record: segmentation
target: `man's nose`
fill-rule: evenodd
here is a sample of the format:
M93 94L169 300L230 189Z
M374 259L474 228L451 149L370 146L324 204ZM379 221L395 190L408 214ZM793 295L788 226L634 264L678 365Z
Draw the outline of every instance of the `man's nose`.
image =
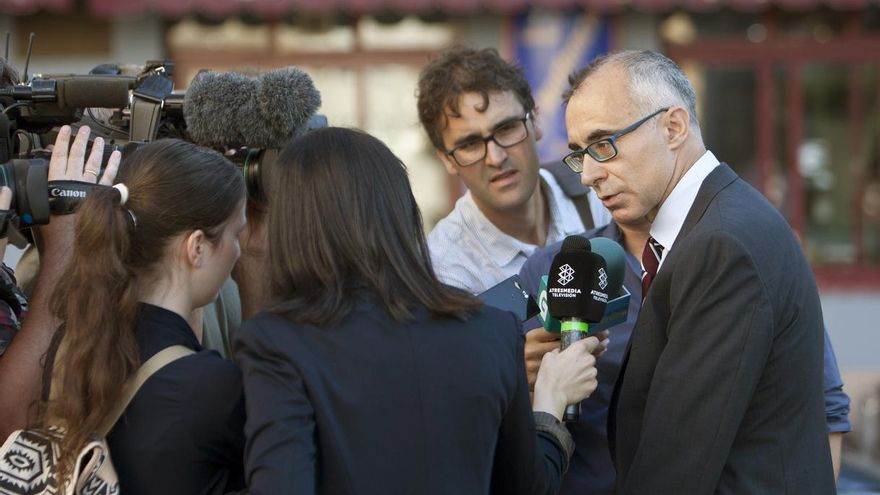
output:
M581 174L581 181L583 185L590 187L594 187L607 176L605 169L603 167L588 156L584 156L583 161L583 166Z
M494 140L490 139L486 144L486 154L485 161L486 165L496 167L500 166L506 159L508 155L506 149L497 144Z

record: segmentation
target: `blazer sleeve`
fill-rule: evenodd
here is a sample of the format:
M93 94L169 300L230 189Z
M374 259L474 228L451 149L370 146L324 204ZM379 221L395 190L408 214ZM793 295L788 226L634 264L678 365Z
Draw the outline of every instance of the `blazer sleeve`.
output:
M826 327L824 334L824 373L823 377L826 417L829 433L843 433L850 432L852 428L849 418L850 406L850 398L843 389L843 385L835 355Z
M752 259L736 239L720 231L681 244L678 259L687 261L673 266L664 266L659 270L672 269L668 299L670 316L666 328L667 340L655 368L646 400L639 442L629 470L619 484L621 494L656 493L711 493L720 477L736 433L758 383L770 352L773 338L772 313L769 299Z
M245 425L245 479L250 493L285 493L316 494L316 430L314 412L303 380L290 356L285 353L283 344L274 341L285 329L261 323L258 318L245 323L235 343L234 354L242 370L247 418Z
M516 340L515 368L516 372L516 389L512 400L508 405L500 426L492 475L491 494L507 495L532 494L556 494L561 484L562 478L568 465L568 455L557 439L547 432L536 432L524 363L524 342L521 336L521 328L517 329ZM514 316L509 314L514 324L520 327Z

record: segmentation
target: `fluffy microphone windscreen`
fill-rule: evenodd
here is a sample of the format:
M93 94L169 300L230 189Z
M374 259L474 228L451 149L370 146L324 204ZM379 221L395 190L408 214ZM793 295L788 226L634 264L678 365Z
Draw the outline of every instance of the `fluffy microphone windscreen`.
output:
M272 130L266 134L263 147L270 148L281 148L299 134L305 130L307 121L315 114L321 104L321 97L312 80L304 71L291 67L267 72L260 77L261 86L257 95L257 100L260 107L263 120Z
M238 147L246 145L242 131L241 120L250 121L251 125L255 125L259 115L258 109L253 101L258 83L255 79L236 73L220 73L205 71L198 74L191 83L185 94L183 111L188 133L195 143L210 147Z
M255 78L235 73L202 72L194 78L184 97L183 111L188 133L193 141L201 145L218 148L250 147L255 148L282 148L300 132L306 122L317 110L320 105L320 96L311 79L305 72L292 67L270 71Z

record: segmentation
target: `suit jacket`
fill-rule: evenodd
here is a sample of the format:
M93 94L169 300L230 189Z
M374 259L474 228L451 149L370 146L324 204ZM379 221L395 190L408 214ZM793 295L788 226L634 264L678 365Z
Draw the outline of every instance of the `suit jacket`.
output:
M835 490L823 405L823 324L820 303L812 272L787 222L761 194L738 177L727 165L721 164L706 177L673 246L647 293L612 401L613 412L609 428L618 475L618 494L833 494Z
M247 484L251 493L344 494L485 494L556 493L568 460L557 442L544 432L536 436L524 367L523 340L517 319L511 314L487 306L467 321L432 317L424 310L417 311L415 322L398 323L371 297L365 297L339 324L326 328L296 324L278 315L263 313L242 325L234 350L243 372L247 410L245 464Z

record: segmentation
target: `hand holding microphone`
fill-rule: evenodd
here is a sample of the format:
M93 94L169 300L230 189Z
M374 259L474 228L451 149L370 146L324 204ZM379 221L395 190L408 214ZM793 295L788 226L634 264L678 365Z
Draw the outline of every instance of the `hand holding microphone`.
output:
M604 257L591 251L589 240L580 236L569 236L564 241L561 249L552 262L547 289L547 308L550 314L561 322L560 330L562 335L560 349L564 350L574 343L586 338L591 323L596 323L602 320L608 300L609 277L607 264ZM576 420L579 416L579 402L572 402L565 412L564 420L569 421ZM599 345L600 340L596 339L593 349Z
M598 385L595 355L603 345L598 338L591 336L570 344L563 352L557 349L545 354L542 360L535 387L533 403L533 410L547 412L562 420L565 416L566 405L577 404L595 391Z
M525 335L524 351L527 376L530 391L534 391L535 386L539 370L542 366L542 358L549 352L559 349L560 334L547 331L542 326L528 331Z

